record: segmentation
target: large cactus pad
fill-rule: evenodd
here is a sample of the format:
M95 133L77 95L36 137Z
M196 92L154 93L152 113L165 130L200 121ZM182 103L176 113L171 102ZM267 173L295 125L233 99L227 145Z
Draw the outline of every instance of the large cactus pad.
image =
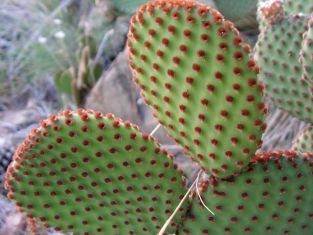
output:
M215 212L215 216L211 215L202 205L200 201L194 200L191 209L191 217L184 223L184 227L180 234L233 235L245 234L262 235L267 234L284 235L288 234L293 235L299 234L308 235L312 234L313 228L313 179L312 175L313 171L313 154L299 154L295 152L271 152L258 155L249 167L248 171L228 180L219 180L210 182L206 190L202 195L205 204Z
M265 84L265 93L273 102L277 106L304 121L313 122L313 99L310 94L307 83L301 79L302 73L302 67L299 61L299 55L302 43L302 37L307 25L307 18L303 16L292 16L294 17L289 17L267 28L261 35L257 44L256 49L255 57L260 67L260 72L259 77Z
M170 1L161 0L151 2L139 9L138 13L132 18L128 42L130 63L135 80L141 88L146 102L152 106L156 116L164 126L168 128L169 134L191 154L195 160L199 162L205 170L218 176L223 177L239 172L248 162L260 144L260 139L264 128L263 121L263 115L266 109L262 101L262 89L256 80L258 68L254 61L249 58L250 49L248 45L243 43L242 38L230 22L224 20L220 13L201 4L193 1Z
M80 110L76 112L65 111L42 122L40 128L33 130L15 154L13 163L9 167L6 177L6 185L9 190L9 198L15 200L18 208L27 213L31 217L37 218L46 225L62 231L71 231L77 234L156 234L163 224L174 210L185 192L181 175L166 152L162 151L153 138L140 132L129 122L123 122L111 115L104 117L98 112ZM169 230L171 232L175 231L180 214Z
M302 131L299 135L294 141L293 145L293 149L303 152L307 151L309 152L313 152L313 126L310 126Z

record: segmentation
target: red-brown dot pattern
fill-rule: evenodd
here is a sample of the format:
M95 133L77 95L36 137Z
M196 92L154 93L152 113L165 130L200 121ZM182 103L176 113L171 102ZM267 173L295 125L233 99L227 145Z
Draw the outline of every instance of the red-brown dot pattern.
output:
M287 15L298 14L298 13L305 14L311 14L313 11L313 2L310 0L303 0L299 1L291 0L284 0L283 2L285 11Z
M310 91L313 97L313 18L312 16L308 23L308 29L306 33L305 32L304 37L302 45L302 49L300 53L300 61L302 65L303 69L303 79L304 79L308 82Z
M204 202L215 214L215 217L207 211L202 205L198 199L194 198L190 211L190 215L185 222L179 234L189 234L222 235L226 234L233 235L245 234L258 235L271 234L280 235L291 234L289 235L301 234L308 235L312 234L313 228L313 153L299 153L295 151L276 151L264 153L257 155L244 173L226 180L221 180L211 177L209 181L200 184L200 188L204 190L201 195ZM195 193L194 197L198 197Z
M155 115L163 126L167 128L170 135L179 144L208 172L220 177L226 177L239 172L249 161L261 144L261 136L264 129L263 119L266 109L262 102L262 87L257 81L258 65L249 57L250 47L244 43L239 33L229 21L225 21L220 13L204 5L191 1L171 0L173 1L157 0L142 6L132 19L128 37L129 59L135 81L141 89L147 104L151 105ZM237 125L243 125L244 129L238 129ZM142 53L146 59L142 61ZM249 138L252 134L256 138ZM233 137L237 141L232 141ZM149 33L153 30L153 34Z
M286 111L304 121L312 123L313 121L313 98L310 93L308 87L308 83L301 78L303 70L299 60L299 54L302 46L303 34L306 31L308 19L304 16L297 15L288 17L278 23L274 24L269 27L260 35L255 52L255 58L260 67L259 79L265 84L265 93L277 107Z
M17 150L6 174L6 186L9 191L8 197L16 202L17 208L30 216L57 230L82 234L156 234L163 224L174 210L180 200L186 192L183 182L181 173L167 152L161 149L159 145L152 136L141 133L136 126L128 122L124 122L110 114L104 116L100 113L89 110L80 110L76 111L64 111L41 122L40 127L33 130ZM169 228L169 232L175 232L186 209L182 208Z
M293 147L291 147L295 150L303 152L307 151L309 152L313 152L313 127L311 126L309 127L304 129L294 141L293 143Z

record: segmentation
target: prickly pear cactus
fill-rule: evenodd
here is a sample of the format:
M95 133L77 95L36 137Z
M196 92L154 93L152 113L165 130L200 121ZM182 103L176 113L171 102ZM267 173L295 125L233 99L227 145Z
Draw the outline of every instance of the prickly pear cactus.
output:
M268 27L260 36L255 51L255 58L260 68L259 79L265 83L265 93L273 102L277 106L304 121L313 123L313 99L310 94L307 83L301 79L302 71L302 67L299 61L299 54L301 49L303 32L305 32L307 25L307 17L298 15L296 16L288 17L281 21Z
M261 144L260 140L264 128L263 119L266 109L262 101L262 88L257 81L258 68L255 62L249 57L250 47L243 42L242 38L231 22L225 21L220 13L201 4L191 1L171 1L159 0L147 4L140 8L137 14L132 18L128 41L130 65L132 69L135 82L139 85L146 102L153 108L155 115L163 126L167 127L170 135L190 153L197 162L208 172L220 177L225 177L239 172L249 161Z
M16 201L17 207L28 214L30 218L38 218L43 224L54 228L58 231L69 231L80 234L156 234L174 210L185 193L181 174L174 165L172 160L166 152L161 150L159 146L151 136L139 132L136 127L128 122L123 123L117 118L109 114L104 118L100 112L80 110L78 112L64 111L42 122L39 128L33 130L17 151L6 175L6 185L9 190L8 197ZM185 209L181 209L168 231L173 233L176 228Z
M313 11L313 1L311 0L284 0L284 7L287 14L290 15L302 13L303 14L311 14Z
M70 95L72 94L73 86L75 82L75 77L73 73L72 75L71 69L67 69L67 70L60 71L55 74L54 78L54 82L56 86L59 91L65 94Z
M304 34L304 38L300 55L300 60L302 64L303 68L303 78L308 82L311 87L313 87L313 17L310 18L308 25L308 31Z
M293 151L283 152L271 152L258 155L250 165L247 171L235 177L225 180L212 179L204 184L202 188L207 187L201 195L205 204L214 211L215 216L211 215L202 205L199 200L193 199L190 216L184 224L180 234L212 234L216 235L229 234L233 235L244 234L262 235L267 234L283 235L286 234L300 234L307 235L312 234L313 228L312 220L313 218L313 180L312 174L313 166L313 153L301 154Z
M310 126L302 131L299 135L294 141L293 145L293 149L303 152L307 151L312 152L313 152L313 126Z

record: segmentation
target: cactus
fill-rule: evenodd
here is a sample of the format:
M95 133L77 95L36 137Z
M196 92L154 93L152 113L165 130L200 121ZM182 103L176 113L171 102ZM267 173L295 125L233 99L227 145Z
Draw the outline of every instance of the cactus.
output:
M299 14L297 13L305 14L307 15L312 13L313 11L313 2L310 0L284 0L284 7L287 14L288 15Z
M40 218L41 222L50 227L54 227L58 231L70 231L81 234L155 234L161 226L173 211L185 192L183 185L181 173L177 170L167 152L161 150L157 142L150 135L140 133L136 127L128 122L124 123L110 114L104 117L98 112L80 110L77 112L65 111L53 116L42 122L39 128L33 130L17 151L6 175L6 185L10 192L7 197L16 201L19 209L27 213L30 218ZM172 225L172 230L175 231L179 218ZM179 213L183 214L184 210Z
M301 79L302 73L302 67L298 59L301 48L303 32L305 32L308 18L304 16L297 15L284 18L284 19L277 23L270 26L260 35L255 51L255 58L260 67L259 79L265 83L265 93L272 101L275 105L304 121L313 123L313 100L308 89L308 85L305 81Z
M312 234L313 228L312 220L313 212L313 187L312 167L313 165L313 153L300 154L294 151L281 152L277 151L260 154L255 157L246 172L227 180L221 180L213 178L201 184L203 191L202 196L205 204L209 206L217 214L213 216L207 212L199 200L194 199L192 205L189 217L182 228L180 234L212 234L216 235L229 234L239 235L240 234L251 234L255 235L272 234L279 235L288 234L292 235L299 234L307 235Z
M304 129L294 141L293 143L293 147L291 147L295 150L303 152L307 151L309 152L313 152L313 126L311 126L309 127Z
M104 69L104 66L98 61L94 61L97 53L97 47L96 43L95 38L90 35L85 35L80 38L80 47L77 53L77 65L73 65L69 68L57 72L54 77L54 81L57 88L61 93L71 96L75 102L78 107L83 106L85 101L86 96L94 86L101 76Z
M313 17L310 18L308 25L308 31L304 34L304 38L300 55L300 61L303 67L303 77L309 84L311 88L313 95Z
M256 80L258 69L255 62L249 58L250 47L242 42L242 37L229 21L225 21L220 13L201 4L191 1L167 1L155 1L142 7L132 19L128 43L130 53L129 58L135 81L141 88L146 103L150 104L161 124L168 128L169 134L190 153L197 162L208 172L220 177L225 177L239 172L250 160L260 145L260 139L264 129L263 118L266 109L262 101L262 88Z
M27 214L31 229L35 230L51 226L58 231L71 232L75 234L156 234L169 217L171 222L166 232L180 234L241 234L248 233L257 235L266 233L279 234L308 234L312 232L313 200L312 175L313 153L292 151L277 151L254 155L261 144L261 136L266 126L263 122L267 109L262 101L263 85L256 79L259 69L254 60L250 58L251 49L243 40L231 22L225 20L219 12L195 1L173 0L156 0L141 7L131 21L128 44L130 65L136 82L139 86L146 102L152 106L155 115L168 130L170 135L200 164L209 179L201 183L201 198L217 215L212 217L195 198L180 205L174 217L170 217L179 203L188 196L182 174L167 151L162 149L152 136L140 132L137 126L109 114L105 115L91 110L64 111L41 122L40 127L32 131L18 149L6 175L6 186L9 190L8 198L16 201L17 208ZM298 20L306 17L295 16L271 26L266 32L284 29L289 40L282 45L295 43L296 49L287 48L286 55L293 59L300 50L288 30L300 30L306 25ZM81 82L86 81L85 74L90 56L90 47L85 45L81 55L82 63L80 72ZM295 102L301 109L302 102L308 105L307 113L299 112L303 117L310 120L310 102L300 85L300 91L290 91L305 95ZM264 64L262 77L269 75L267 68L282 74L288 78L289 74ZM282 60L287 60L276 44L277 49L272 54ZM268 48L259 43L259 59ZM299 70L295 61L291 60L294 70L287 70L295 73ZM263 40L270 37L263 33ZM199 185L196 180L192 185ZM290 81L294 82L292 73Z
M73 94L72 93L72 89L74 79L74 75L72 73L73 69L68 69L66 70L57 72L54 77L54 83L58 90L63 93L69 95Z

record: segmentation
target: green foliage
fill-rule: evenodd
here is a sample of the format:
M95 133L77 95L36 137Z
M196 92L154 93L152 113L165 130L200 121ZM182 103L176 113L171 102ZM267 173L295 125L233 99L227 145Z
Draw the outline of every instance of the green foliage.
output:
M60 71L68 70L72 66L77 71L80 63L77 59L77 52L82 43L81 39L87 35L92 35L93 45L90 53L95 54L105 32L111 27L110 24L106 23L100 9L94 7L93 1L74 1L67 0L63 1L55 0L51 1L25 0L20 1L14 0L0 2L0 7L1 11L0 16L1 25L0 26L0 45L2 41L6 45L0 48L0 78L2 82L8 81L15 84L23 84L40 79L54 76Z

